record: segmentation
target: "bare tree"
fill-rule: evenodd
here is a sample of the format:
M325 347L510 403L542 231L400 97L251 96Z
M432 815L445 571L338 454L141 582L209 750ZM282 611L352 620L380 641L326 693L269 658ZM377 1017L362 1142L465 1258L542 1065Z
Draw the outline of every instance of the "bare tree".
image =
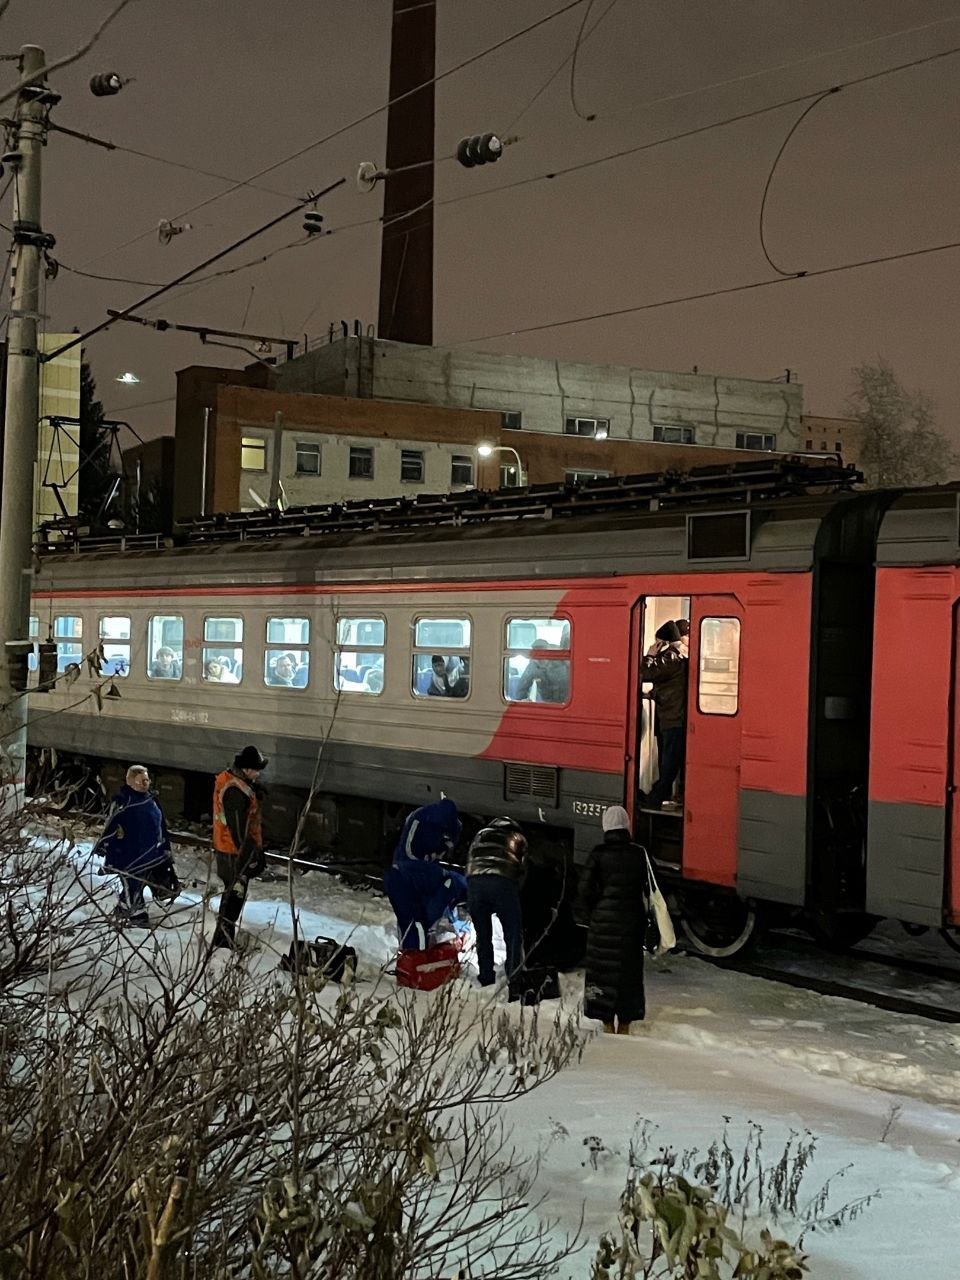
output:
M858 365L853 372L854 386L849 402L852 415L862 428L860 462L869 485L880 488L931 484L945 481L960 465L960 458L943 433L935 426L932 401L924 392L909 392L900 381L892 367L882 356L875 363Z

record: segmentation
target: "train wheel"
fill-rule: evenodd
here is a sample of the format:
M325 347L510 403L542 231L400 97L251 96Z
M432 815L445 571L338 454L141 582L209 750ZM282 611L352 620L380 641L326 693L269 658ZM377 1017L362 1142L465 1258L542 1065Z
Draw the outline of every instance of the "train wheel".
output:
M945 927L940 930L941 938L954 950L960 953L960 927L951 925Z
M833 914L822 913L814 919L811 930L815 938L823 947L836 952L844 952L853 947L869 935L879 922L879 917L868 915L863 913Z
M681 930L693 949L700 954L715 959L727 959L739 954L751 945L757 935L757 913L753 906L730 894L718 895L690 895L683 903L683 913L680 919Z

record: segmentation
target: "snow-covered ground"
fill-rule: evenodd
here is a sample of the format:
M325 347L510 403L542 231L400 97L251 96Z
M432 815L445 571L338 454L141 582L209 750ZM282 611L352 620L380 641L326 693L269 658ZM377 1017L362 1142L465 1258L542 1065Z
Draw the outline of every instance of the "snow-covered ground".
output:
M508 1114L519 1149L543 1152L542 1176L550 1213L573 1228L583 1214L590 1239L615 1226L617 1201L624 1181L631 1131L643 1118L655 1124L651 1145L706 1150L729 1118L730 1145L741 1151L751 1122L762 1127L765 1153L779 1151L792 1130L816 1134L818 1146L803 1186L809 1200L829 1176L844 1168L828 1200L833 1208L879 1191L881 1197L839 1231L817 1230L805 1239L813 1276L820 1280L943 1280L957 1275L960 1250L960 1028L881 1011L708 966L689 956L670 956L648 967L648 1019L629 1037L594 1035L581 1062L514 1105ZM348 940L360 954L359 981L373 981L394 955L393 917L385 900L373 892L349 890L327 875L312 872L293 881L301 934ZM242 923L261 944L248 963L263 972L274 968L292 936L287 881L257 882ZM201 886L209 877L205 860L191 853L177 859L182 875L198 883L185 891L198 905L179 909L152 936L157 947L185 947L198 923L210 931L216 896L203 908ZM575 1006L582 994L582 974L563 977L563 1003ZM569 1276L582 1280L590 1274L591 1247L570 1264ZM111 881L83 873L96 897L109 901ZM463 981L464 1000L489 998Z

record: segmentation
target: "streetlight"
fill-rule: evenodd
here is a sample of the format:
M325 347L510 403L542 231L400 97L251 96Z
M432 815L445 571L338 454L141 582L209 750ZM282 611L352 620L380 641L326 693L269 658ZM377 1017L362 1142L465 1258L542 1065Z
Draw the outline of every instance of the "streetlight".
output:
M520 487L526 486L527 481L523 465L517 450L510 446L495 446L487 443L483 443L477 446L478 456L485 459L496 453L505 452L513 455L516 461L518 476L518 483Z

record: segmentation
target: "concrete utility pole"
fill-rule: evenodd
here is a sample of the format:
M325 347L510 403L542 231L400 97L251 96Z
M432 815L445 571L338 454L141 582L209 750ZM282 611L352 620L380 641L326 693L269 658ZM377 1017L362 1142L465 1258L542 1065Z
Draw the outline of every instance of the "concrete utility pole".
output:
M14 183L14 287L8 327L7 371L0 529L0 699L0 776L5 806L22 802L26 752L27 699L20 696L26 658L24 642L28 635L31 581L35 476L38 442L39 394L39 356L37 342L41 246L41 157L46 131L44 106L34 86L29 86L18 95L15 117L19 128L15 146L21 157ZM28 44L21 48L20 71L23 78L40 70L45 64L43 49Z
M386 163L381 251L378 336L383 339L428 345L433 343L434 199L435 64L436 0L394 0L389 93L392 104L388 112Z

